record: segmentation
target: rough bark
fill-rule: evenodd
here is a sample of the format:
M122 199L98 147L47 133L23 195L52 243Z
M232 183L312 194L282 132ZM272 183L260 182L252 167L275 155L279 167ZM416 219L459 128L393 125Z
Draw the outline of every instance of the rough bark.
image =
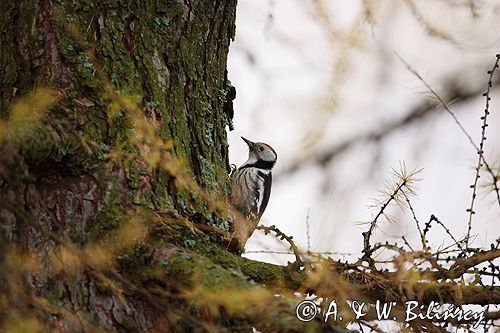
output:
M236 1L110 0L101 1L37 0L0 1L1 46L0 118L0 330L10 332L38 331L63 332L119 332L252 331L252 326L263 332L331 331L337 323L325 323L317 319L305 324L295 318L296 292L311 292L340 301L354 296L372 302L381 298L402 300L415 298L425 304L434 299L457 303L499 303L498 287L471 286L457 287L446 279L454 279L471 267L498 257L481 254L446 274L420 276L441 283L411 282L409 277L319 258L316 263L302 262L291 237L269 227L280 238L291 243L297 262L286 267L251 261L225 251L230 239L226 205L229 169L226 130L231 124L234 90L227 78L226 63L229 44L233 37ZM493 320L499 313L488 313Z
M160 168L150 171L139 158L112 163L106 154L128 142L133 133L123 106L114 111L110 106L114 100L105 86L109 83L116 94L134 99L146 118L158 125L158 137L174 143L169 153L183 163L184 171L216 198L225 198L227 190L229 169L226 130L231 121L233 88L227 78L226 63L229 44L234 35L236 1L174 1L166 0L128 1L116 0L104 1L8 0L0 3L1 51L0 111L5 120L15 102L39 87L48 87L56 93L57 102L36 129L18 141L2 143L2 235L22 253L35 254L40 269L26 282L35 294L53 300L69 311L68 315L49 315L52 327L64 331L83 331L91 323L105 329L123 331L151 329L157 315L148 301L134 295L122 298L102 288L91 263L72 273L53 263L65 241L82 248L106 238L108 232L120 226L124 216L146 209L157 212L172 212L196 222L210 221L215 225L220 219L195 194L181 189L175 176ZM126 151L134 152L138 147L125 147ZM10 316L6 309L2 318Z

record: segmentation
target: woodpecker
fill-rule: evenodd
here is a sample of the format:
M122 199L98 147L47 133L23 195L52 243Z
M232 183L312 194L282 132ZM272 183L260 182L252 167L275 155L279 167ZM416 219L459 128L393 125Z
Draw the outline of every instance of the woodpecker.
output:
M230 203L237 212L239 216L235 218L234 226L235 236L238 239L240 248L243 249L244 245L257 226L263 213L267 206L271 192L272 178L272 170L277 160L277 155L274 149L270 145L260 142L253 142L243 137L240 137L247 143L249 150L249 156L246 162L244 163L231 174L232 180L232 191L230 199Z

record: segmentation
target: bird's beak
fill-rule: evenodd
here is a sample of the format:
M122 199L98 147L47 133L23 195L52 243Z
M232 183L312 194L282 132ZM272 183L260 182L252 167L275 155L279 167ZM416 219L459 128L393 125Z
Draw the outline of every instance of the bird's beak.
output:
M253 148L254 144L255 143L251 141L241 136L241 137L247 144L250 148Z

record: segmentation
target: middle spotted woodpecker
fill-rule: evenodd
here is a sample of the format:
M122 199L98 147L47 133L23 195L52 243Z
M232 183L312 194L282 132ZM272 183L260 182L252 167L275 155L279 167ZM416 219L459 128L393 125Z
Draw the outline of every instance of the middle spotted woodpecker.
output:
M263 213L267 206L271 192L272 178L272 170L277 160L277 155L274 149L266 143L258 142L253 142L243 137L241 138L247 143L249 150L249 155L248 160L232 173L232 190L230 202L240 216L235 218L234 229L236 238L238 239L240 248L243 249L244 245L257 226Z

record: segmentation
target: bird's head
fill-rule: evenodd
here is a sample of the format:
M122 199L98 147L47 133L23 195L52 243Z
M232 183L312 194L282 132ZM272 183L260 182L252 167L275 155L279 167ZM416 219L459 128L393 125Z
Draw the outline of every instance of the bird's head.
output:
M277 155L274 149L269 145L265 143L259 142L253 142L243 137L242 138L247 144L249 148L249 157L245 165L251 165L255 164L259 162L264 162L273 167L277 159Z

